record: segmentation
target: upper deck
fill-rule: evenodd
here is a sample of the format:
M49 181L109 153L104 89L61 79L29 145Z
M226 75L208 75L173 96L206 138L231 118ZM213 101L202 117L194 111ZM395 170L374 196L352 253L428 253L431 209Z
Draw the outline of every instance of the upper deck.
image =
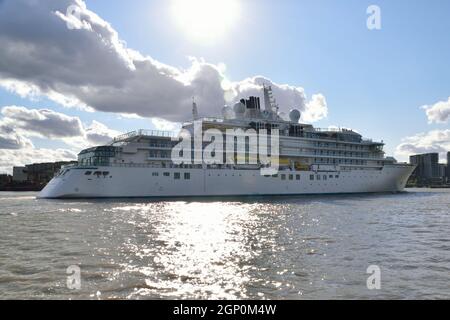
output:
M315 128L310 124L300 123L301 113L298 109L292 109L288 115L279 112L279 108L273 96L271 87L263 85L264 103L264 110L261 109L260 97L251 97L247 100L243 99L236 103L233 108L226 106L222 109L222 117L199 117L197 105L193 101L192 112L193 120L183 124L182 129L194 134L195 126L201 123L202 133L209 129L217 129L225 134L227 130L231 129L254 130L258 133L264 129L269 135L273 129L277 129L281 139L286 138L310 139L317 141L342 142L380 147L384 146L383 142L376 142L369 139L365 139L357 132L350 129L342 128ZM143 138L152 139L158 138L165 140L179 137L179 132L173 132L154 130L148 130L140 129L116 137L110 145L135 141Z
M270 87L264 87L265 110L261 110L259 97L251 97L247 100L241 100L232 108L225 106L222 111L223 117L198 117L197 104L193 103L193 116L192 120L183 124L182 131L168 131L140 129L117 136L107 146L88 149L82 151L79 156L79 162L85 164L106 163L134 164L138 163L159 162L166 164L171 162L171 153L179 141L186 138L194 139L197 132L205 133L208 129L217 129L225 136L231 133L235 138L244 136L249 138L255 134L264 133L268 135L279 133L279 154L281 158L308 163L358 165L378 165L387 160L383 151L384 143L362 138L361 134L351 129L334 127L330 128L316 128L312 125L300 122L301 112L296 109L291 110L288 116L278 112L278 106L271 97ZM228 136L223 142L224 152L228 147ZM202 149L208 147L208 141L201 141ZM246 149L250 150L250 140L245 139ZM194 152L199 144L193 143Z
M179 135L175 132L167 131L154 130L140 129L135 131L134 131L123 134L116 137L110 142L111 145L116 143L133 141L137 138L142 137L147 137L156 138L154 137L163 138L175 138Z

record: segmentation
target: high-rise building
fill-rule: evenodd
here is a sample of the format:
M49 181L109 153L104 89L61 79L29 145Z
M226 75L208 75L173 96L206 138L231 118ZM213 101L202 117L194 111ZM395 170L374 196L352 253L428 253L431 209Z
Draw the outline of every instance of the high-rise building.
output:
M445 179L447 171L447 165L439 163L438 166L439 170L439 174L438 177L441 178Z
M440 171L439 168L439 153L429 153L427 154L423 154L410 156L410 163L418 166L412 175L418 180L426 180L435 178L439 178Z
M446 175L448 181L450 181L450 152L447 152L447 160Z

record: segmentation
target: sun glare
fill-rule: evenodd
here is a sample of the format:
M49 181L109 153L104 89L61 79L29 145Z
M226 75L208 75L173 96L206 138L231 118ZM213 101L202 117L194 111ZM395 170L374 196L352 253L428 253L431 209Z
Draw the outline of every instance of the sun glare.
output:
M173 0L171 9L173 17L180 28L191 38L197 41L210 42L218 39L224 36L234 25L237 21L240 9L239 0Z

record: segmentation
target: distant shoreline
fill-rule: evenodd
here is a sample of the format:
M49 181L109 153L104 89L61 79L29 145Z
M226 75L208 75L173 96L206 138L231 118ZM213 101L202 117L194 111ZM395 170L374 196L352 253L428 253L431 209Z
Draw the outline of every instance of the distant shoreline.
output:
M0 192L38 192L42 190L43 188L44 187L36 186L28 186L24 187L0 187Z

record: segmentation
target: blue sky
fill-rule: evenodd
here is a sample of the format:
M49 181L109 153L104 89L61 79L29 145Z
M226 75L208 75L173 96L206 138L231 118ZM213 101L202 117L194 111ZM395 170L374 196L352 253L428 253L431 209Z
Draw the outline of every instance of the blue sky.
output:
M216 41L210 42L195 41L179 28L170 11L170 0L142 0L124 1L86 0L87 8L109 22L127 46L162 63L179 68L190 68L189 56L203 58L206 62L214 64L224 63L226 67L225 76L233 81L239 81L251 76L262 75L278 83L303 87L309 99L313 93L321 93L326 97L329 116L313 124L319 127L338 126L354 128L366 137L387 142L386 151L392 155L403 139L434 130L448 130L448 123L429 123L427 116L421 106L434 104L440 101L446 101L450 95L450 42L448 36L450 29L450 2L445 0L417 1L310 0L284 0L278 1L256 0L241 0L239 17L230 30ZM149 119L126 119L115 113L95 112L91 113L75 108L68 108L46 98L21 98L16 94L0 88L0 106L15 105L31 108L46 108L79 118L87 125L94 119L115 130L124 131L142 127L154 127ZM381 8L382 30L367 30L367 7L373 3ZM63 147L64 143L48 139L33 138L34 146L40 148ZM403 154L400 160L407 160Z

